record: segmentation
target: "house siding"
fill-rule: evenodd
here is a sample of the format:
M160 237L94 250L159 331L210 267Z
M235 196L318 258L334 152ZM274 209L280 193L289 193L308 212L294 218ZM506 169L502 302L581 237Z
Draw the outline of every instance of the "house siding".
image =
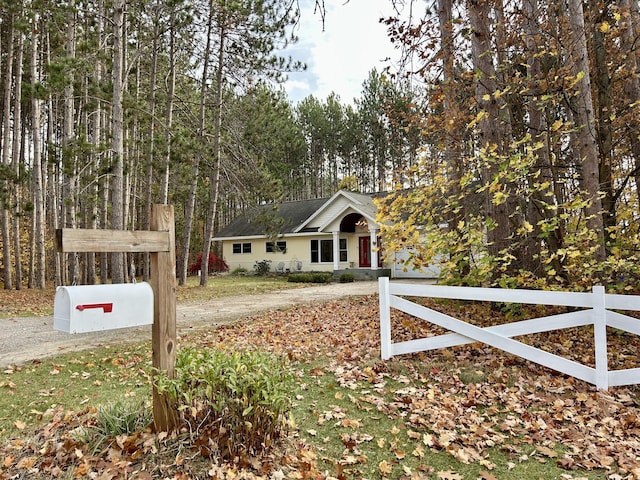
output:
M327 240L334 237L330 234L316 234L301 236L292 236L279 238L278 240L287 242L287 252L266 252L266 244L269 240L263 238L226 240L222 241L222 252L223 258L231 271L242 268L253 272L255 263L264 260L270 260L271 271L275 272L282 261L285 271L296 272L299 261L301 265L301 271L324 271L333 272L334 262L327 262L311 263L311 240ZM339 237L347 239L347 261L339 262L340 269L357 268L359 259L358 246L358 237L363 234L342 233ZM233 243L252 243L251 253L233 253Z

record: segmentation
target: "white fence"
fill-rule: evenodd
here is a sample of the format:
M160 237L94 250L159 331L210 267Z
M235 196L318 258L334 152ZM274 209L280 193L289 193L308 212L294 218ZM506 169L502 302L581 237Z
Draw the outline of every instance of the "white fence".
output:
M479 342L483 343L593 384L600 389L623 385L640 384L640 368L609 371L607 356L607 326L640 335L640 320L615 311L640 311L640 296L606 294L603 286L594 286L591 293L460 287L391 283L388 278L379 278L381 354L383 360L392 356ZM532 304L567 306L585 309L573 312L481 328L407 300L401 296ZM512 337L588 325L594 325L595 368L590 367L517 341ZM396 343L392 343L391 326L391 307L446 329L453 333Z

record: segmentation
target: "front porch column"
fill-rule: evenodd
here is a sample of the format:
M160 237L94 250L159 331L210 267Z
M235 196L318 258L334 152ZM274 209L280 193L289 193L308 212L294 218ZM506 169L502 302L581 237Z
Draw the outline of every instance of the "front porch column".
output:
M370 229L370 233L371 255L371 270L378 270L378 254L377 233L378 229Z
M339 236L340 232L338 231L334 231L332 232L333 238L333 270L335 271L339 270Z

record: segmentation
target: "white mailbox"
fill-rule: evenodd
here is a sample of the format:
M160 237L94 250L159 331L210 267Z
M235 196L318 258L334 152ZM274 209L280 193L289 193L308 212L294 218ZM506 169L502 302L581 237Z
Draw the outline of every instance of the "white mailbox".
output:
M68 286L61 286L57 288L54 302L54 329L70 333L81 333L153 324L153 291L150 285L144 281L139 283Z

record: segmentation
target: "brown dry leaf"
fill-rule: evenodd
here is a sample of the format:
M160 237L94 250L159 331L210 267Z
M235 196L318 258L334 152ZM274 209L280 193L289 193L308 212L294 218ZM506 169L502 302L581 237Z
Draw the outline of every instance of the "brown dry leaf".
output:
M485 471L481 471L478 480L499 480L494 475L490 473Z
M359 463L360 461L358 457L354 455L347 455L342 458L341 463L344 465L353 465Z
M493 470L496 468L496 464L493 463L485 459L481 459L483 460L480 460L479 464L483 466L489 470Z
M437 473L437 478L441 480L463 480L464 478L463 476L455 472L451 471L440 471L438 472Z
M33 468L37 459L37 457L33 456L26 456L28 457L24 457L19 460L16 466L19 469L29 469Z
M565 456L561 459L557 461L557 465L561 468L567 470L571 470L576 468L575 461L570 457Z
M382 474L385 475L392 473L393 469L393 465L385 460L382 460L379 464L379 469Z
M404 451L400 450L394 450L394 453L396 457L398 460L402 460L406 457L406 453Z
M20 420L18 420L14 422L14 426L19 430L24 430L26 427L26 423Z
M435 445L435 441L432 434L424 434L423 437L423 442L426 446L431 447L432 447Z
M344 427L349 428L361 428L363 425L361 421L357 419L348 419L346 418L341 421L341 425Z
M421 445L419 445L412 451L412 455L419 458L423 458L425 454L425 452Z
M81 478L88 474L90 470L90 469L89 465L85 462L83 462L75 468L74 473L74 478Z
M548 447L540 445L538 445L537 447L536 445L536 450L540 453L550 458L556 458L558 455L556 451Z

